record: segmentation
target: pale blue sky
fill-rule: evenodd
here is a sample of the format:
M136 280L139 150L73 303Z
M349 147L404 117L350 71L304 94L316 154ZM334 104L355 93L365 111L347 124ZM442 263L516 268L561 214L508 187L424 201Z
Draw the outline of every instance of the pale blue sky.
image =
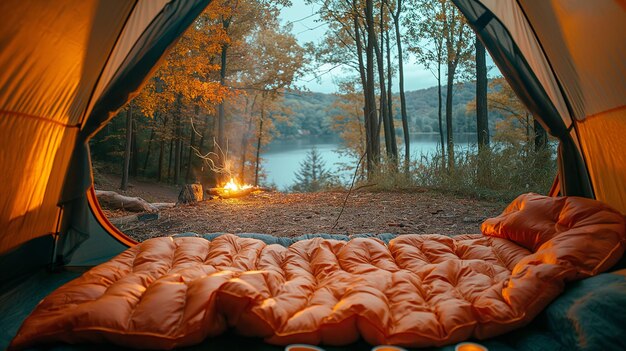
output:
M322 22L316 21L320 19L315 14L318 8L318 5L306 5L304 0L292 0L293 6L289 8L284 8L281 12L280 18L283 24L289 22L293 22L293 27L292 32L296 37L301 45L310 42L318 43L324 36L327 26ZM412 59L405 63L405 88L407 91L420 89L430 87L436 85L436 81L431 72L418 65ZM337 87L334 82L336 78L346 74L340 69L336 69L321 76L321 81L317 82L314 75L305 77L297 82L297 85L304 86L310 90L317 92L332 93L337 92ZM318 72L324 72L331 67L319 67ZM397 76L395 82L397 86Z
M281 21L284 25L289 22L293 23L292 33L294 34L301 45L310 42L318 43L324 37L327 27L325 23L319 21L319 17L315 14L319 5L307 5L304 0L292 0L292 7L282 9L280 16ZM431 87L437 84L436 80L433 74L422 66L416 63L414 58L410 57L404 64L405 90L409 91ZM299 86L303 86L312 91L318 92L331 93L337 92L336 79L346 74L341 69L337 68L321 76L319 82L315 79L315 75L311 75L303 78L295 83ZM500 75L500 73L487 52L487 66L492 67L489 72L490 77ZM318 74L329 70L331 66L323 66L318 68ZM394 91L397 91L397 75L394 79Z

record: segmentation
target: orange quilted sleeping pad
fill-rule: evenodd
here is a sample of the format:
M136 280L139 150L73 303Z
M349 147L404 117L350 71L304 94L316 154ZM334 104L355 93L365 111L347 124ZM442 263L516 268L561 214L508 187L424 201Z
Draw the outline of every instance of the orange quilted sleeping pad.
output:
M163 349L194 344L232 328L242 335L261 337L273 344L301 343L339 345L352 343L361 337L371 344L393 344L416 347L456 343L471 337L488 338L525 325L563 290L564 282L591 276L611 267L625 253L625 217L597 201L578 198L550 198L528 193L519 197L499 217L487 220L482 226L483 235L461 235L453 238L439 235L403 235L385 244L375 239L354 239L349 242L319 239L300 241L288 247L265 244L261 241L225 235L211 241L200 238L158 238L145 241L60 288L43 300L24 323L12 344L13 349L39 344L60 341L72 343L109 342L130 347Z

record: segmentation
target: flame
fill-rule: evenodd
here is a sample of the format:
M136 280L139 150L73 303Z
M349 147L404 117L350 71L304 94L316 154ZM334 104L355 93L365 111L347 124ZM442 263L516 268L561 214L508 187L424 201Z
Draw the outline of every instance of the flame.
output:
M232 177L223 187L224 190L229 191L238 191L250 188L253 186L247 184L241 185L236 182Z

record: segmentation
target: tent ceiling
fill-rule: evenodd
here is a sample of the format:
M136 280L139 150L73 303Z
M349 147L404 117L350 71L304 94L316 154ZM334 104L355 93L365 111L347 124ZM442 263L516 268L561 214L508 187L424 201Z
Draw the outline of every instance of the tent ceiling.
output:
M550 0L538 1L520 0L521 5L541 43L562 85L575 117L579 120L618 108L623 108L626 90L626 2L622 0L574 0L564 1Z
M618 108L624 108L624 97L626 93L626 32L626 2L622 0L548 0L542 1L520 0L481 0L480 3L493 12L506 27L531 67L568 127L571 123L570 114L578 120Z
M98 99L117 71L139 37L155 17L170 0L150 0L139 2L135 7L126 24L115 47L112 52L109 60L96 87L88 109L88 113L85 114L85 118L92 109L94 104Z
M479 1L496 16L504 25L508 29L509 33L521 51L528 64L545 90L552 103L564 121L566 126L571 125L571 121L567 106L561 94L557 80L550 68L547 58L542 52L541 45L533 33L527 21L521 8L516 0L484 0Z
M93 1L75 0L66 1L62 7L56 1L1 1L0 6L0 14L3 24L0 28L1 45L0 58L0 105L4 111L14 114L14 118L22 118L26 116L58 122L67 125L74 125L79 122L89 101L95 84L134 4L132 1L120 0Z

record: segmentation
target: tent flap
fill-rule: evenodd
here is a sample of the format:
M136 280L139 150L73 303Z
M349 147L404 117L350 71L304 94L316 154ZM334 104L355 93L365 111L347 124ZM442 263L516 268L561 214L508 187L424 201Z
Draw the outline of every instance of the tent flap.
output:
M5 172L0 188L0 256L35 238L56 233L61 208L78 210L76 206L70 206L69 201L78 200L85 204L86 191L92 183L87 140L123 106L136 92L167 50L208 4L209 0L170 1L166 0L67 0L61 5L55 1L21 0L0 1L0 68L0 137L0 168ZM64 247L60 252L71 252L73 248ZM62 227L71 232L72 228L66 224ZM76 244L81 240L65 240ZM70 212L62 218L72 218Z

